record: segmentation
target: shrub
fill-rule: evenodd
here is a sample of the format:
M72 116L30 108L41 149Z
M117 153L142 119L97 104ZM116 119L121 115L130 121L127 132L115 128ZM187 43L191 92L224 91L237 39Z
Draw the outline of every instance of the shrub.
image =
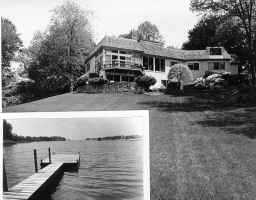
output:
M143 75L144 76L140 76L135 79L136 84L137 86L142 88L146 91L149 91L149 87L155 84L156 83L156 79L155 78L151 76Z
M77 89L78 87L86 85L89 79L87 75L83 75L79 77L76 81L74 85L74 89Z
M204 78L206 78L211 75L216 74L216 72L211 71L207 70L206 72L205 70L205 73L203 77Z
M32 93L30 92L34 91L35 87L35 82L31 80L26 80L28 81L21 81L16 84L16 92L17 94L26 93Z

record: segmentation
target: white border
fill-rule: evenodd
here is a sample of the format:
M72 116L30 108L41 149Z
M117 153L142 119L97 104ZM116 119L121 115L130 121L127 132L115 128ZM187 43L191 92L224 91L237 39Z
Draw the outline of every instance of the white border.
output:
M0 139L2 147L1 150L1 161L3 154L3 142L2 138L3 132L3 119L17 119L32 118L36 119L45 118L104 118L125 118L140 117L145 120L142 120L143 126L143 136L144 140L143 151L143 186L144 200L150 200L150 162L149 155L150 157L149 151L150 147L149 146L149 111L144 110L140 110L136 111L128 110L130 111L90 111L68 112L37 112L15 113L4 113L0 114L0 120L1 118L0 126L2 134L1 133ZM2 195L2 181L0 181L0 190ZM1 170L0 174L2 178L2 161L0 166Z

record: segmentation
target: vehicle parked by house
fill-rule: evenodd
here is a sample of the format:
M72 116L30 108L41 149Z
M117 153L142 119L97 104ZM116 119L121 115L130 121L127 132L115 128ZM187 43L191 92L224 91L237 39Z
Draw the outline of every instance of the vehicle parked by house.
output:
M234 74L238 74L238 66L231 64L232 59L229 53L222 47L208 47L204 50L183 50L171 48L165 48L162 43L158 42L129 39L113 37L106 37L103 38L91 52L85 61L86 72L97 73L104 78L113 81L120 82L122 81L133 82L137 76L144 74L155 77L157 81L153 88L160 88L166 86L168 80L167 76L170 69L174 64L181 63L185 64L189 67L193 74L193 78L195 79L204 75L206 71L213 71L220 72L225 71Z

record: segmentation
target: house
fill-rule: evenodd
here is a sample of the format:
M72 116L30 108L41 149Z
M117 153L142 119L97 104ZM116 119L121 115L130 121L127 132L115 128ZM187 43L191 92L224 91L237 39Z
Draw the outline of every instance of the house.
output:
M231 57L223 47L208 47L204 50L184 50L169 48L164 48L162 43L149 41L139 41L131 39L112 37L104 37L90 53L85 61L87 73L99 73L99 75L109 80L116 81L134 81L135 77L145 72L146 75L150 75L156 78L157 81L153 88L159 88L166 85L168 72L171 66L177 63L184 63L192 70L194 79L195 79L203 75L207 70L220 72L225 71L229 72L232 74L238 73L237 67L231 66Z

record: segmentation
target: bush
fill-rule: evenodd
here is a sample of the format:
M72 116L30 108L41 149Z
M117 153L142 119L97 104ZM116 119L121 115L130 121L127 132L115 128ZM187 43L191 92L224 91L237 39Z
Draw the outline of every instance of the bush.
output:
M21 81L16 84L16 92L17 94L26 93L30 93L35 90L35 82L31 80L27 80L29 81Z
M89 79L87 75L83 75L79 77L74 84L74 89L78 89L76 88L86 85Z
M146 91L149 91L150 86L154 85L156 83L156 79L155 78L151 76L143 75L144 76L140 76L135 79L136 84L137 86L142 88Z
M203 77L204 79L211 75L216 74L216 72L210 71L206 70L208 71L205 71L205 73Z

